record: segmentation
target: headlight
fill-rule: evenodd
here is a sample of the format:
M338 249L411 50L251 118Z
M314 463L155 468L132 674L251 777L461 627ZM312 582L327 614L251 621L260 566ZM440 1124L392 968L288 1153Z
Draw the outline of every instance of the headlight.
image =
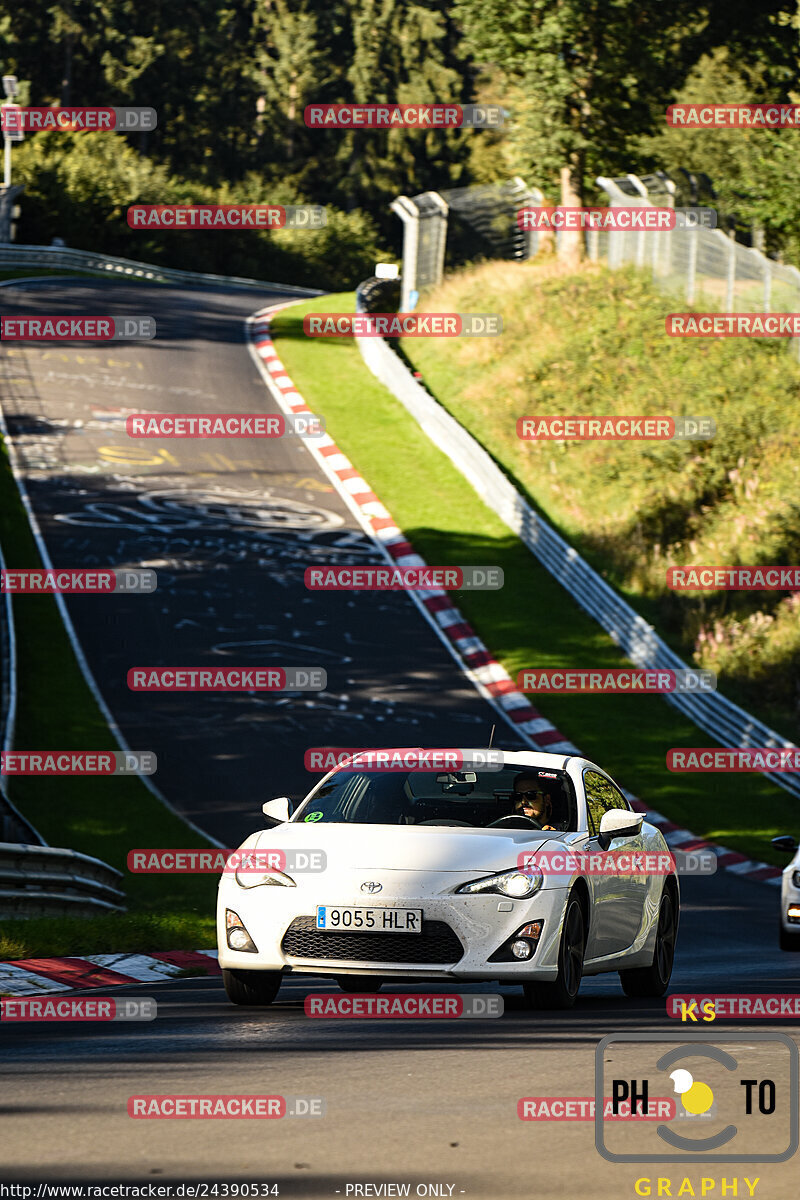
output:
M526 898L532 895L541 888L543 880L542 872L538 870L532 870L527 874L515 869L480 879L457 888L457 893L478 894L492 893L512 898Z
M792 881L795 887L800 888L800 871L794 871L792 877Z
M236 882L241 888L249 889L259 886L268 886L295 887L296 883L291 877L279 871L261 872L239 868L235 873Z

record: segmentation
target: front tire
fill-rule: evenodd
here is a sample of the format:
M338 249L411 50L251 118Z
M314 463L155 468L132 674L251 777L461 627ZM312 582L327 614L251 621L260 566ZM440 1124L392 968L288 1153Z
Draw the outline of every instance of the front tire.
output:
M796 952L800 952L800 932L789 931L785 929L781 920L779 928L779 946L782 951Z
M631 998L659 998L666 993L671 977L673 967L678 921L678 913L675 895L671 890L664 890L659 909L659 915L652 963L649 967L619 971L620 979L624 993Z
M341 976L335 978L340 989L346 993L375 993L379 991L384 981L381 977L367 976Z
M523 985L525 1000L530 1008L537 1009L566 1010L573 1006L579 990L582 976L586 938L586 927L582 905L577 896L573 892L567 903L558 957L558 978L552 982L531 982Z
M222 969L224 987L228 997L234 1004L246 1006L269 1006L277 995L282 979L282 971L258 971L246 969Z

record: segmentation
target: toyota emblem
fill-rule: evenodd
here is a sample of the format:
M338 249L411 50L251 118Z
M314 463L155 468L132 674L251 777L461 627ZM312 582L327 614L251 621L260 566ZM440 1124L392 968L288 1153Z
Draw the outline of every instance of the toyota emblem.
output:
M361 884L361 892L374 893L382 890L382 885L380 882L372 881L367 881Z

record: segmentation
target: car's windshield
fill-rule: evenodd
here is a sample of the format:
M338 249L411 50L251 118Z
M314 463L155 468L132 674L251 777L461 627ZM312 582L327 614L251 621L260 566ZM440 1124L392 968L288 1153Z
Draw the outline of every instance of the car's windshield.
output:
M341 771L313 791L291 818L292 822L369 823L387 825L447 825L486 828L502 818L516 818L505 827L536 828L524 819L523 803L532 804L528 811L541 826L551 826L559 832L576 830L577 807L571 781L564 771L514 767L500 770L451 772L427 771L402 773Z

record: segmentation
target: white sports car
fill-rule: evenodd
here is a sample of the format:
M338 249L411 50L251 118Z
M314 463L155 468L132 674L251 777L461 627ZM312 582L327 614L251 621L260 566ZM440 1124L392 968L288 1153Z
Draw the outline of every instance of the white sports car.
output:
M800 951L800 847L793 837L787 835L774 838L772 844L781 851L793 854L793 858L782 874L779 926L779 945L783 951Z
M679 916L679 886L663 835L633 810L604 770L582 757L532 752L504 752L502 769L392 772L355 769L351 763L332 770L294 809L286 796L266 803L262 811L277 823L248 837L241 849L283 852L289 861L321 851L327 866L321 871L226 871L220 879L217 914L219 960L228 997L236 1004L263 1005L273 1001L285 973L333 976L346 992L376 991L385 980L496 981L521 984L531 1007L571 1008L583 976L617 971L627 996L663 996L671 978ZM614 851L638 854L625 874L608 874L597 867ZM487 751L463 751L476 760ZM530 865L533 852L546 866Z

